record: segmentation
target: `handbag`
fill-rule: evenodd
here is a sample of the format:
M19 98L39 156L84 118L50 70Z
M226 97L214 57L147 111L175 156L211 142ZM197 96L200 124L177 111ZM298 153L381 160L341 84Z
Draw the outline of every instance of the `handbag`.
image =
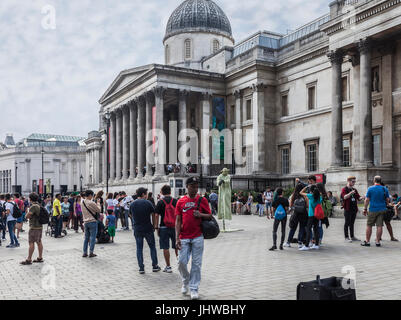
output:
M216 238L219 234L220 233L220 229L218 223L215 218L211 214L212 219L210 220L202 220L201 226L204 239L212 239ZM197 211L198 210L199 211L202 198L201 196L198 201Z
M86 205L84 201L81 202L83 203L85 207L88 211L93 217L96 221L99 219L99 215L98 213L94 214L92 212Z
M386 212L384 214L384 221L391 221L393 218L395 214L395 212L393 208L394 207L388 206L387 207ZM384 187L383 186L384 192L385 202L386 200L386 191Z

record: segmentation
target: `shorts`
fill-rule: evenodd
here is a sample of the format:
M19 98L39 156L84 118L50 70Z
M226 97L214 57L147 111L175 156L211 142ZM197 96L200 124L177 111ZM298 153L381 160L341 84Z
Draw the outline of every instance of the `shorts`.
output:
M64 215L63 216L62 220L63 218L63 222L68 222L69 220L69 214L68 216Z
M265 205L266 205L266 209L271 208L272 208L272 202L266 202Z
M160 228L160 240L159 238L160 248L162 250L166 250L170 249L170 245L169 240L170 238L172 242L172 248L175 249L176 249L175 242L176 244L175 229L176 228L169 228L164 227Z
M372 227L376 225L377 227L381 227L383 226L384 218L386 211L381 211L377 212L369 212L368 214L367 221L367 225Z
M115 237L116 230L115 226L109 226L108 229L108 233L110 236L111 237Z
M24 218L23 217L22 215L20 218L18 218L16 223L23 223Z
M28 242L31 243L37 243L41 242L42 237L42 233L43 229L30 229L28 235Z

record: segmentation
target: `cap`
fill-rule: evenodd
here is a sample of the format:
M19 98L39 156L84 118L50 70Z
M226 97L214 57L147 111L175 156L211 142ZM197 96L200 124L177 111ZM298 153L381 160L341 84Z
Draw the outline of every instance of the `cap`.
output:
M199 178L197 177L190 177L186 182L186 184L187 186L193 184L199 184Z

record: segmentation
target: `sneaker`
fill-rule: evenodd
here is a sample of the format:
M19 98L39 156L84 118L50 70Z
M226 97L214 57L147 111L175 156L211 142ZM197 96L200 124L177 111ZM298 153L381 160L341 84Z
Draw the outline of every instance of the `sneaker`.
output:
M193 290L191 290L191 294L190 294L191 296L191 300L198 300L199 298L198 292Z
M376 247L381 247L381 244L380 243L376 243Z
M311 249L318 250L320 249L319 246L314 244L311 248Z
M285 242L283 246L286 247L291 247L290 243L288 242L286 242L286 244Z
M84 253L82 257L84 258L89 256L88 255L87 253L86 253Z
M19 242L18 244L15 244L15 247L20 247L20 246Z
M280 245L279 249L280 247L280 250L284 250L283 245Z
M96 254L92 253L90 253L89 258L92 258L98 256Z
M350 238L345 238L345 242L350 243L352 243L353 240Z
M370 247L370 243L365 241L362 243L361 242L361 246Z
M10 244L5 247L7 248L13 248L16 246L14 244Z
M162 269L158 266L154 266L156 267L153 267L152 271L154 272L158 272Z
M361 241L361 240L355 237L352 237L351 240L354 241Z
M299 249L303 247L303 244L302 243L298 243L298 247Z
M313 246L313 242L311 240L308 247L312 247Z
M189 286L187 286L183 285L181 289L181 293L184 295L186 295L187 294L189 290Z
M273 246L268 250L271 251L277 250L277 246L273 245L275 246Z
M310 250L310 248L304 245L298 250L302 251L306 251Z
M139 274L145 274L145 270L144 269L140 269L139 272Z
M172 273L172 269L171 266L166 266L163 270L163 272L170 273Z

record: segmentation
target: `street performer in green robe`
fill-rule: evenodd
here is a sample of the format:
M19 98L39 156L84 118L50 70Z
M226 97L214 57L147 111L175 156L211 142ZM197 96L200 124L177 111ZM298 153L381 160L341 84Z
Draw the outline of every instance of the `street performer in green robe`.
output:
M218 219L232 220L231 205L231 178L228 174L230 169L224 168L221 172L217 179L217 184L219 188L218 209Z

